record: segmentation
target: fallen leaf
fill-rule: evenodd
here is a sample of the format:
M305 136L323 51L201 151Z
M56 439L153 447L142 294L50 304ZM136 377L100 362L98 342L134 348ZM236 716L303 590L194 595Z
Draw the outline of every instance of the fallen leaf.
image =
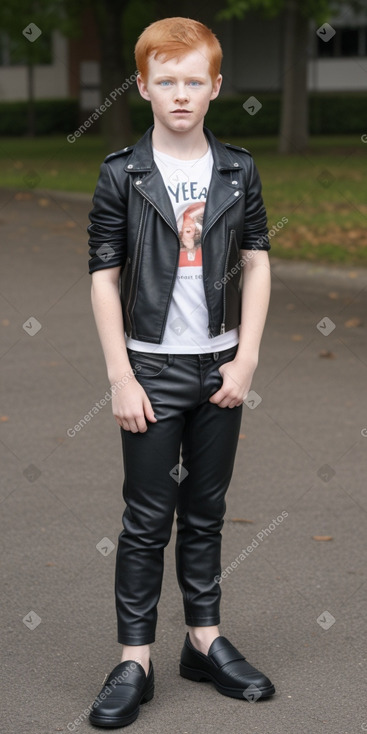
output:
M7 422L9 419L9 417L5 415L1 415L3 416L0 416L0 422Z
M29 200L33 198L33 194L26 192L19 192L15 194L14 199L17 200Z
M325 536L313 536L313 539L317 541L329 541L333 539L333 537L331 536L327 536L327 535Z
M288 311L289 310L294 310L295 308L295 304L291 303L288 303L286 307Z
M299 334L294 334L291 336L291 340L294 341L299 341L303 340L303 336Z
M2 319L1 323L3 326L7 326L11 323L10 322L8 319L4 318L5 319Z
M242 439L246 438L246 434L239 434L239 439Z
M332 291L333 292L329 292L328 297L333 300L337 300L339 297L339 293Z
M335 359L336 357L335 353L332 352L327 350L323 350L319 353L319 357L324 358L331 359Z
M344 322L344 326L348 328L353 328L364 325L361 319L357 317L354 317Z

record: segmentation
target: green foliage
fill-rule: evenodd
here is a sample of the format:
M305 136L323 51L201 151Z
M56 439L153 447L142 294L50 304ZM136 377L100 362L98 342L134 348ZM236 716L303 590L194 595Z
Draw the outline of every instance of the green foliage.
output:
M264 12L265 15L272 16L276 15L284 10L285 0L227 0L226 5L217 15L217 20L229 20L233 18L241 19L249 12L258 10Z
M287 0L226 0L226 6L217 15L217 20L229 20L233 18L242 19L245 15L251 11L257 11L261 13L266 17L273 17L278 15L287 9ZM307 17L314 20L319 24L325 22L332 14L336 13L347 5L357 12L365 7L365 0L349 0L349 4L342 0L294 0L299 7L300 12Z
M80 26L79 21L81 11L85 4L84 0L78 4L67 0L16 0L0 3L0 27L2 31L10 40L12 61L16 63L37 64L50 63L47 46L49 46L52 31L57 30L65 36L75 36L79 34ZM41 35L32 42L22 32L31 22L41 30Z

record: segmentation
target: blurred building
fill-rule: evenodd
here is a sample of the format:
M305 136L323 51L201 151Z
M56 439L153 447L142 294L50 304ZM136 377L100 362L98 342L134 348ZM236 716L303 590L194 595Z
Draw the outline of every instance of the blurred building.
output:
M258 15L250 13L243 21L235 20L218 24L208 21L222 43L224 53L222 94L233 94L251 91L276 92L282 88L282 64L284 31L282 19L266 20ZM97 29L92 14L87 10L82 24L84 33L77 39L67 39L57 32L47 37L43 34L35 41L42 47L42 63L35 66L35 95L36 99L79 98L80 110L91 110L101 104L100 81L100 55ZM339 15L328 20L332 30L322 38L316 34L316 24L310 23L310 33L308 75L308 90L324 92L364 91L367 86L367 11L356 16L347 6ZM27 68L22 60L16 57L11 44L5 35L0 33L0 101L27 100ZM332 32L332 37L325 39Z

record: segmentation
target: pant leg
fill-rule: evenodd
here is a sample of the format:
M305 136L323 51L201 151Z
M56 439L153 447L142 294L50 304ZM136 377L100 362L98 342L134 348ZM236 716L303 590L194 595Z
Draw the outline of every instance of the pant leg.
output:
M221 408L207 399L220 388L223 379L217 369L219 365L231 360L236 355L222 357L220 352L218 362L202 362L202 403L187 414L182 443L182 462L188 474L179 486L177 508L176 569L179 586L182 592L186 625L194 626L208 626L220 624L220 609L221 585L214 580L221 572L221 534L226 506L225 495L232 476L242 416L242 405L234 408Z
M119 536L116 560L115 590L118 627L118 642L133 645L154 643L157 618L157 605L160 597L163 573L164 549L170 540L177 493L177 484L169 473L179 461L179 455L182 426L180 419L174 419L160 424L150 425L146 433L132 433L121 429L122 436L125 477L122 490L126 506L122 517L123 529Z
M170 355L140 356L130 350L129 356L131 365L142 365L141 371L136 373L136 377L145 390L151 402L157 419L156 423L147 422L148 427L145 433L134 433L121 429L125 478L123 485L123 495L126 505L123 515L123 529L119 536L116 558L115 590L118 636L118 643L134 645L154 643L157 618L157 606L160 596L163 573L164 549L170 539L177 496L178 482L176 473L170 474L178 464L186 409L192 407L200 392L200 375L195 361L187 362L185 368L174 362Z

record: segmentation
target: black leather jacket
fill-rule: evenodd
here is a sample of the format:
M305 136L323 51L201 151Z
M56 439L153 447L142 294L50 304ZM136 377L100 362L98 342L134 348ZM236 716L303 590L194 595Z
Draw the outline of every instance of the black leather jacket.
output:
M89 273L105 268L121 266L119 286L125 332L134 339L161 344L163 337L178 266L180 246L179 235L172 205L159 170L154 161L151 140L152 126L135 145L108 155L102 164L93 199L93 208L89 215ZM266 213L261 193L261 182L251 154L244 148L220 143L205 126L204 131L212 150L213 158L213 170L205 207L201 242L202 252L203 282L208 311L208 336L213 337L237 327L241 319L241 278L240 249L270 250Z

